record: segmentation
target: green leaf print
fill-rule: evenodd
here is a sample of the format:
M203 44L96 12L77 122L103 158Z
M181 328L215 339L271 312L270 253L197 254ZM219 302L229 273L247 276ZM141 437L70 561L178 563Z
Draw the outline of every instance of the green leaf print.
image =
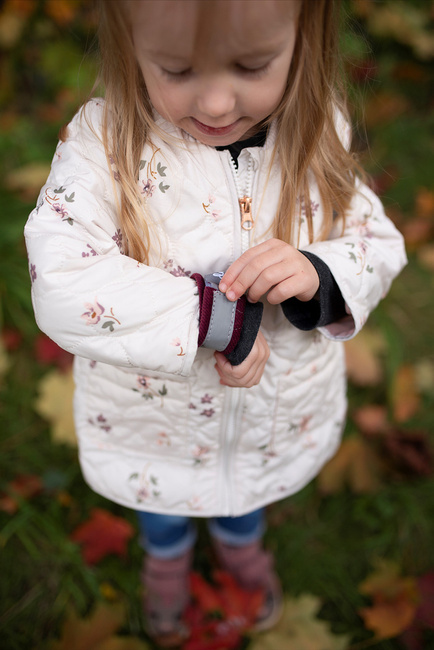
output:
M139 476L138 472L137 472L130 474L129 480L136 480L140 477Z
M158 485L158 478L153 475L151 475L150 478L150 482L154 485Z
M103 329L109 328L110 332L113 332L114 330L114 321L107 321L101 325Z
M73 192L68 196L69 195L65 195L65 200L68 202L74 202L75 192Z
M54 189L54 193L57 194L58 194L62 193L66 191L66 188L62 186L60 188L56 189Z
M351 259L356 263L357 263L357 259L354 253L350 252L349 251L349 255L350 259Z
M164 183L160 181L159 188L162 193L165 193L167 189L169 189L170 186L168 185L164 185Z
M366 270L368 273L372 273L374 272L374 268L369 265L368 265L366 269Z
M160 176L165 177L166 175L165 171L167 168L166 166L162 166L161 163L158 163L157 166L157 170L160 175Z
M143 170L146 165L147 161L145 160L141 160L139 165L139 169L140 171Z
M167 391L168 392L166 387L164 383L162 387L159 391L158 389L158 393L162 396L163 396L167 395Z

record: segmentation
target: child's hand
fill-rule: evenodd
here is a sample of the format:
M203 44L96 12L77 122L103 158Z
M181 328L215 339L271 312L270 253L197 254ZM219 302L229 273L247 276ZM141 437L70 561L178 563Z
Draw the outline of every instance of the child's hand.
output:
M236 366L232 366L225 356L219 352L214 353L216 361L215 367L220 377L220 383L227 386L234 387L245 387L249 388L258 384L262 376L265 366L270 354L268 345L261 331L260 330L251 351L242 363Z
M220 291L224 292L229 300L236 300L248 290L248 300L255 303L268 291L267 301L272 304L278 304L291 297L295 297L302 301L308 301L314 297L319 287L319 277L314 267L307 257L292 246L278 239L273 238L249 249L234 262L225 273L219 285Z

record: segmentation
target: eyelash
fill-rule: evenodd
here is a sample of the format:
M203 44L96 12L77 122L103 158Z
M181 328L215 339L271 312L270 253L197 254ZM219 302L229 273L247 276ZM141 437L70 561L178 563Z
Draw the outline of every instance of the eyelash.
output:
M264 65L258 68L253 69L247 68L237 63L235 66L236 71L245 76L252 78L258 78L265 74L268 70L272 62L269 62ZM168 78L173 81L180 81L184 80L189 77L192 73L192 69L188 69L178 72L174 72L161 68L161 72Z

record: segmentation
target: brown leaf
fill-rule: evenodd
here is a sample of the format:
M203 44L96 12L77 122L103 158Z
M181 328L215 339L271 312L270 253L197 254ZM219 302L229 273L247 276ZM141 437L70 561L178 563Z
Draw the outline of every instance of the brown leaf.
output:
M426 188L420 188L417 192L415 199L415 204L416 212L417 216L418 216L430 219L434 219L434 192L429 190Z
M115 516L108 511L99 508L95 508L91 510L89 519L75 529L71 535L72 540L82 545L82 550L84 559L87 564L95 564L109 554L116 554L122 556L126 554L128 541L134 536L134 529L130 523L123 518Z
M411 365L403 365L398 370L392 383L391 392L393 415L396 422L405 422L415 415L419 409L420 405L420 395L417 383L417 377L415 367Z
M433 231L433 226L430 220L429 220L424 217L415 217L412 219L404 222L401 226L401 231L404 237L408 249L412 250L416 248L420 245L430 241Z
M343 441L336 455L327 463L318 476L318 488L324 494L336 494L348 486L354 493L369 493L377 491L380 486L380 463L374 449L361 438L353 435Z
M383 561L378 563L377 568L359 587L360 592L371 597L373 602L371 607L362 608L359 612L364 621L365 627L374 632L377 639L390 638L402 633L406 628L410 626L415 616L418 600L418 592L415 578L400 576L399 569L392 563Z
M383 380L383 371L380 356L384 349L384 342L380 334L365 327L355 338L345 342L346 364L348 377L354 384L362 386L377 385Z
M434 271L434 244L427 244L418 248L417 255L418 259L422 266L423 266L430 271Z

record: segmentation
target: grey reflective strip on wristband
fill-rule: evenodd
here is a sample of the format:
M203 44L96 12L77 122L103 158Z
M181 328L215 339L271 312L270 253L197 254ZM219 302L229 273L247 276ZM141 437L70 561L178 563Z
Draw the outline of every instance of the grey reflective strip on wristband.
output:
M228 346L233 334L234 323L237 303L229 301L224 294L217 290L213 294L213 301L209 327L204 341L202 347L210 348L218 351L222 351Z

